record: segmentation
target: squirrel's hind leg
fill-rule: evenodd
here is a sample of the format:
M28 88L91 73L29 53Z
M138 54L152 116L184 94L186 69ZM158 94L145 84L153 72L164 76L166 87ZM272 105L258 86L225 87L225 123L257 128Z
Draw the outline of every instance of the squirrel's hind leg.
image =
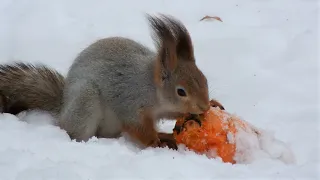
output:
M121 136L122 130L122 124L120 120L118 118L116 113L110 108L106 105L106 106L103 110L104 114L104 118L105 119L101 120L96 136L99 138L118 138Z
M69 85L65 92L66 93L63 106L61 111L61 115L59 119L59 126L67 132L71 139L75 139L77 141L86 141L97 134L97 130L100 123L103 118L102 107L101 101L99 96L99 90L95 86L88 82L84 81L85 82L77 82L72 85Z

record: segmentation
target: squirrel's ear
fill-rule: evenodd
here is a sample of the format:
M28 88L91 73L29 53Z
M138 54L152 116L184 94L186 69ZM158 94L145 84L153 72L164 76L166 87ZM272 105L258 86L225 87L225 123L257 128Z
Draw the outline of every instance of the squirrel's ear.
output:
M177 65L177 59L176 48L174 42L169 39L165 40L164 40L161 47L159 48L158 53L158 62L160 63L162 70L168 72L168 73L173 72Z
M168 23L171 28L173 33L174 33L176 44L176 53L179 59L186 61L195 61L194 54L194 50L192 40L189 33L187 29L183 24L183 23L176 19L172 17L164 17L168 22Z
M173 54L170 55L170 52L166 52L165 48L164 50L163 48L159 53L155 63L154 75L155 81L159 85L163 83L163 81L169 78L172 72L173 72L177 65L177 57L171 57L175 55Z
M176 67L178 62L177 57L177 43L176 38L173 33L172 31L172 27L168 22L166 18L152 17L154 16L147 15L150 25L153 31L153 38L157 45L157 58L156 67L155 73L161 76L160 79L166 78Z
M194 50L192 40L189 33L187 29L183 24L182 22L175 18L171 16L167 16L163 15L162 16L165 21L168 28L171 31L172 35L174 38L176 46L176 56L177 56L179 60L188 61L195 61L194 54Z
M177 45L176 48L177 55L179 58L180 59L184 61L195 61L194 55L194 51L191 38L188 32L185 27L181 24L180 25L178 29Z

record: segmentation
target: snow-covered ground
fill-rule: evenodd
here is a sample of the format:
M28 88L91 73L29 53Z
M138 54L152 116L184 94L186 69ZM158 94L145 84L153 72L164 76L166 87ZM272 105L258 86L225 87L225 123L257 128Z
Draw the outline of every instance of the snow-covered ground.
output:
M319 147L318 86L319 82L318 75L318 17L319 5L316 0L206 0L198 1L176 0L156 0L152 1L142 0L129 1L77 0L0 0L0 64L20 60L27 62L40 62L54 68L65 74L77 54L85 47L99 38L116 35L130 37L153 48L153 44L145 18L143 13L164 13L173 15L185 23L193 39L197 63L209 79L211 97L220 100L230 113L234 113L258 127L268 131L277 139L283 141L294 154L295 163L289 165L277 159L258 157L250 164L238 164L234 165L223 163L218 159L210 159L190 152L180 151L176 152L166 149L153 149L139 150L123 138L117 139L93 139L86 143L71 142L65 131L46 123L50 118L44 114L29 114L26 118L29 123L19 121L17 117L7 114L0 114L0 180L56 180L151 179L272 179L319 179ZM205 15L219 16L223 21L202 22L198 21ZM171 131L175 122L168 122L160 125L161 130ZM271 148L270 153L280 153L277 149Z

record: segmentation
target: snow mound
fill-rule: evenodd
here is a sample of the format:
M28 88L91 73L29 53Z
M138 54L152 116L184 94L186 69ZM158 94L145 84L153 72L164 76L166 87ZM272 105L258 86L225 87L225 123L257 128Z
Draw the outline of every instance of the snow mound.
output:
M284 142L280 140L275 138L274 135L267 131L260 128L254 127L247 122L250 127L245 129L238 128L238 131L235 137L236 145L237 149L236 150L235 160L239 163L251 163L255 160L268 159L276 159L288 164L292 164L295 163L295 157L290 147Z

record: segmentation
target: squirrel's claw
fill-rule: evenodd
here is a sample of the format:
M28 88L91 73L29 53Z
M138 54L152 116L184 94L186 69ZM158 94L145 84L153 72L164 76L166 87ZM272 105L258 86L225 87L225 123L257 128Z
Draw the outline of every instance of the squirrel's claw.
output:
M178 148L175 140L172 133L171 134L167 133L158 133L158 138L159 136L160 142L159 147L168 147L170 149L177 150Z
M210 106L214 107L218 107L222 110L225 110L224 106L219 102L216 100L212 99L211 101L210 99Z

